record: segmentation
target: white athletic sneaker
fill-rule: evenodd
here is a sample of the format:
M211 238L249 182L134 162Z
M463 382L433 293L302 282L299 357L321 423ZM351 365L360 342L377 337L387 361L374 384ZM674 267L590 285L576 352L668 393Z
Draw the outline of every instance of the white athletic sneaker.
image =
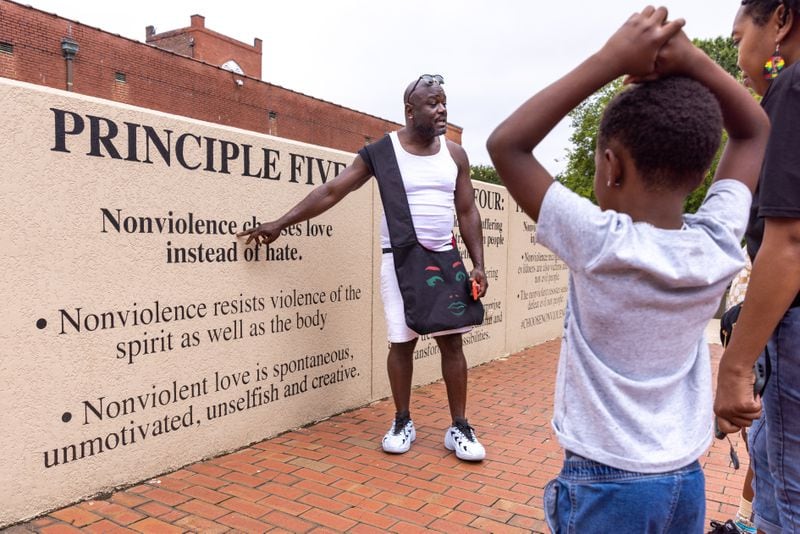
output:
M448 450L453 450L459 459L469 461L482 461L485 457L485 449L477 439L474 430L468 423L464 424L459 422L447 429L443 443Z
M410 419L406 419L406 422L395 420L389 430L385 435L382 441L382 447L384 451L388 453L399 454L407 452L410 448L411 444L416 438L416 434L414 424Z

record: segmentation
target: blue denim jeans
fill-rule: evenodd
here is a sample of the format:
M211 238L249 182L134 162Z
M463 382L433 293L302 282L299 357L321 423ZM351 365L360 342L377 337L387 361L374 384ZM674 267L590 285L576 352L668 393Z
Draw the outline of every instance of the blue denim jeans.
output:
M768 534L784 532L800 532L800 308L791 308L782 319L768 343L767 350L772 369L763 398L763 418L754 423L749 436L751 460L755 476L754 481L755 496L753 505L757 527Z
M620 470L568 453L560 474L546 486L544 494L545 518L553 534L596 533L633 534L672 533L699 534L704 532L705 508L705 483L703 471L697 461L683 468L664 473L648 474Z
M752 488L755 495L760 495L761 499L753 498L754 524L762 531L768 534L780 533L780 517L774 497L766 497L774 495L774 482L769 471L766 442L767 438L765 415L762 412L762 417L754 421L748 431L748 441L750 465L754 473Z

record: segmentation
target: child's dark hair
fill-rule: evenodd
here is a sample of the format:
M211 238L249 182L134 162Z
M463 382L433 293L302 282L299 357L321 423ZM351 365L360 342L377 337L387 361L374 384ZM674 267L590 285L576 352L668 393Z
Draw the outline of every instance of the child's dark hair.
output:
M741 5L746 7L744 13L752 18L757 25L762 26L767 22L774 12L779 6L783 5L787 11L790 10L794 11L795 15L800 15L800 0L742 0ZM784 17L788 16L784 13Z
M672 190L696 187L709 167L720 143L722 127L722 117L718 102L710 91L696 80L675 76L631 86L617 95L608 105L603 114L598 133L598 150L606 148L612 139L621 143L630 154L647 187L658 190Z

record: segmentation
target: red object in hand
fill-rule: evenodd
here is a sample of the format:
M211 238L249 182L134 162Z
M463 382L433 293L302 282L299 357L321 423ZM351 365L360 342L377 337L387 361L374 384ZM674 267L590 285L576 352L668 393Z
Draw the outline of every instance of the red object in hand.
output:
M472 282L472 294L473 300L478 300L479 290L480 287L477 281L473 279Z

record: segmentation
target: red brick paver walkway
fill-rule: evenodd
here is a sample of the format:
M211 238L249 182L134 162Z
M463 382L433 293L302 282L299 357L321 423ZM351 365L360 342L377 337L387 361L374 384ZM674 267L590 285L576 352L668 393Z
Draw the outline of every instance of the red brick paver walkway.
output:
M468 532L546 532L541 503L543 487L560 469L562 453L550 429L555 368L559 346L558 339L469 370L469 416L487 450L487 459L480 463L463 463L443 447L443 435L449 421L445 390L441 382L417 388L412 394L412 410L418 437L410 452L395 457L380 450L380 439L388 427L394 409L388 399L264 441L226 455L198 463L114 493L106 499L81 502L5 530L9 533L128 532L353 532L357 533ZM737 437L736 443L743 466L736 472L729 466L727 442L716 442L702 459L706 473L707 518L723 520L735 515L747 464L744 446ZM711 346L715 364L721 353L719 345Z

